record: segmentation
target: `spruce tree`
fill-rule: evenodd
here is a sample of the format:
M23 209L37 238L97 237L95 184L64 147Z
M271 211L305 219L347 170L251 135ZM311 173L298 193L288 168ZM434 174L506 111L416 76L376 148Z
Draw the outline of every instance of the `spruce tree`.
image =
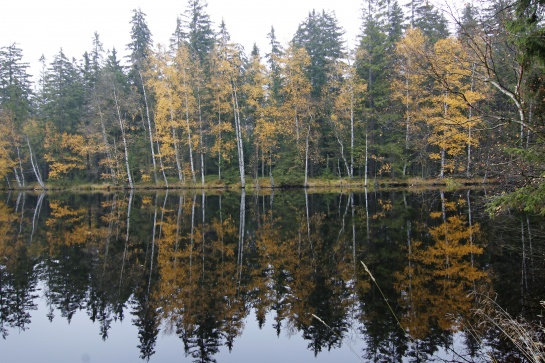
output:
M59 133L65 132L72 133L76 132L83 112L83 80L80 72L76 64L75 60L69 61L62 49L61 49L50 64L45 77L43 96L47 101L44 106L43 113L40 115L43 120L51 122Z
M280 76L281 72L280 66L279 62L283 52L282 48L276 37L274 27L271 26L271 30L267 37L269 40L270 49L270 53L266 53L266 58L269 68L269 84L270 96L273 101L277 103L281 101L281 85L282 81Z
M334 13L327 13L323 11L319 13L313 10L299 26L293 38L293 44L297 47L304 47L310 57L311 64L307 68L307 73L312 85L312 95L317 98L321 95L323 86L326 84L328 75L331 71L336 60L344 57L343 40L344 31L339 25Z
M15 42L11 45L0 48L0 108L8 110L12 113L16 125L21 126L21 123L29 116L30 110L30 105L31 87L30 76L27 72L29 64L22 61L22 51Z
M209 15L206 11L207 3L205 0L189 0L187 8L184 14L184 34L187 38L191 53L193 57L198 59L201 63L205 63L206 59L214 47L214 33L212 29L212 23Z

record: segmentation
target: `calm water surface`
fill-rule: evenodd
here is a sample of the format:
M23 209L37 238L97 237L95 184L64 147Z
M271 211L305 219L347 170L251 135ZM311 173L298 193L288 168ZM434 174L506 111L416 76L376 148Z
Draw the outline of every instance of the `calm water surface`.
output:
M1 362L259 362L368 362L490 361L489 353L499 361L518 361L518 353L502 340L496 330L480 327L473 313L484 296L491 296L511 314L535 321L541 313L539 301L544 299L544 272L545 232L542 218L512 214L490 219L483 210L484 191L385 191L369 193L320 194L301 191L258 194L180 192L96 194L68 194L0 193L0 336ZM380 290L360 263L364 261L378 283ZM477 330L480 342L472 337Z

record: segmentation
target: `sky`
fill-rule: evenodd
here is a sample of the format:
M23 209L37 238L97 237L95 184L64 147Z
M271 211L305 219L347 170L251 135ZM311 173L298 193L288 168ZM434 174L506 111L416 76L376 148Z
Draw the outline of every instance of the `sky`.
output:
M133 9L139 8L147 15L146 20L153 37L154 44L168 45L176 24L176 17L184 12L187 6L187 0L93 0L89 1L71 0L9 0L2 3L0 15L0 46L6 46L16 42L23 51L23 60L31 65L29 72L36 77L39 71L39 58L43 54L48 65L61 48L67 57L81 59L84 52L92 49L93 32L97 31L106 51L115 47L119 54L125 54L126 45L130 42L130 22ZM244 46L246 53L250 53L254 42L259 46L262 55L269 51L267 35L273 25L278 39L284 46L292 37L300 24L312 9L334 11L338 21L345 31L345 39L351 49L355 46L361 23L361 8L364 0L208 0L207 11L216 30L223 18L231 35L231 40Z

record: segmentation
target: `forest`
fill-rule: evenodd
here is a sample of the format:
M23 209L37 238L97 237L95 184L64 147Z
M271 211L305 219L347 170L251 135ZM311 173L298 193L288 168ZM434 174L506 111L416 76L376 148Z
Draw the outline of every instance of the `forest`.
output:
M0 47L0 182L3 188L51 188L71 185L98 184L132 189L138 186L162 188L220 185L280 187L285 186L309 186L312 180L358 180L363 186L384 178L393 180L463 178L475 181L502 180L512 192L502 201L545 213L541 196L545 193L543 179L544 155L545 59L544 0L491 0L457 9L447 6L441 10L424 0L413 0L402 6L395 0L367 0L361 4L361 31L356 49L347 49L342 28L333 12L310 10L287 45L278 42L273 26L268 35L270 49L246 51L229 36L228 25L211 23L205 0L188 0L185 10L177 17L168 46L155 44L142 9L132 10L128 57L120 57L115 49L104 50L98 32L91 36L90 49L78 59L67 56L61 49L49 62L42 56L40 73L34 82L17 42Z

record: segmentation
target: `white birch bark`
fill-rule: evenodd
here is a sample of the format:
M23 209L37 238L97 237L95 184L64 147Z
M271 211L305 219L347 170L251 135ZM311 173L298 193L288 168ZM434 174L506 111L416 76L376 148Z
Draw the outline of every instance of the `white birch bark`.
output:
M245 188L245 174L244 157L242 140L242 136L240 120L240 116L236 88L234 84L232 84L232 90L233 106L235 125L235 129L237 146L239 169L241 185L241 188Z
M30 159L33 170L37 180L41 188L45 190L46 188L41 177L38 167L36 164L31 147L28 137L27 138L27 142L29 150Z
M145 106L149 133L150 145L153 167L154 177L154 181L156 185L157 183L157 175L156 158L153 143L153 138L151 125L151 121L148 104L147 97L147 95L142 75L140 71L140 69L138 72L141 80Z
M122 119L117 96L116 90L113 84L113 91L117 114L124 148L126 170L130 189L134 189L134 186L131 174L129 162L129 157L125 131Z

